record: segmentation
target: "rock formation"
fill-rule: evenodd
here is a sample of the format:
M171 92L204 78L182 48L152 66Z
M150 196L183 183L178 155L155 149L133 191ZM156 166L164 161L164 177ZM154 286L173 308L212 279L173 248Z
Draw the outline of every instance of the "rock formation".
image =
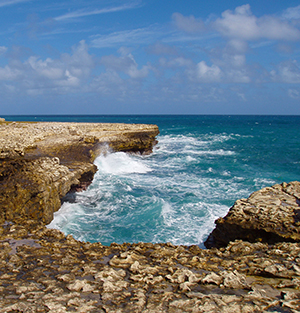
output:
M269 243L284 242L300 242L300 182L292 182L288 184L284 183L280 185L278 184L271 187L267 187L254 193L247 199L243 199L237 200L227 215L223 218L219 218L216 222L216 227L210 235L205 244L207 248L225 246L231 241L238 239L246 240L252 242L260 241Z
M175 312L252 312L300 312L300 245L296 243L280 243L273 245L240 241L230 242L226 248L202 250L197 246L175 246L169 243L161 244L141 243L104 246L99 243L85 243L77 241L71 235L65 236L59 230L47 229L33 220L28 220L22 224L5 223L0 229L0 313L17 312L86 312L90 313L107 312Z
M61 204L60 199L72 188L82 188L92 181L96 168L93 164L94 159L103 151L109 147L115 151L125 151L145 153L151 152L156 136L159 132L156 125L70 123L17 123L1 122L0 128L0 224L7 220L14 221L18 219L37 219L47 224L52 220L54 212L60 208Z

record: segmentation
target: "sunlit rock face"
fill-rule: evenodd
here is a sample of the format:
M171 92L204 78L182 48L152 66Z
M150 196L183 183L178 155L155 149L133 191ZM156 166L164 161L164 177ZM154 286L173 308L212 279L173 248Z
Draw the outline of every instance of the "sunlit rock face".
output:
M231 241L238 239L248 240L252 242L259 241L270 243L283 242L289 241L292 242L300 242L300 182L296 182L278 184L271 187L267 187L255 192L247 199L243 199L237 200L227 215L223 218L219 218L216 222L216 227L205 243L207 247L218 247L225 246Z
M72 189L79 190L86 187L92 180L97 169L93 162L98 155L106 149L131 152L150 153L155 142L155 137L159 132L156 125L109 124L77 123L23 123L14 123L2 121L0 125L0 178L0 221L22 219L22 218L37 219L47 224L52 220L54 212L61 207L61 198Z

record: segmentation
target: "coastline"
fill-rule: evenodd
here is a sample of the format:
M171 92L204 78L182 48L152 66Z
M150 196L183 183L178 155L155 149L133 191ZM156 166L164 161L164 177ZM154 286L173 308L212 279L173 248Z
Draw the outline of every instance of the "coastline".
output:
M0 222L17 218L27 218L39 219L48 224L52 219L53 212L57 211L61 205L60 201L72 188L79 189L90 184L97 169L93 162L101 152L105 152L108 148L117 151L137 153L150 153L154 144L159 131L156 125L96 123L69 123L47 122L7 122L3 121L0 125L0 157L1 165L0 174L2 178L0 188Z
M61 198L72 188L83 188L92 178L96 170L92 162L108 141L114 150L147 153L151 152L158 130L157 126L113 124L85 124L67 123L4 123L0 124L9 135L1 150L2 162L1 170L2 184L0 242L1 249L0 286L0 312L107 312L207 312L212 311L229 312L258 312L283 309L287 312L296 312L300 307L300 244L293 242L278 242L266 243L263 238L249 238L255 243L239 240L236 233L223 247L203 250L196 246L176 246L169 243L159 244L142 243L136 244L112 244L108 247L95 243L85 243L77 241L71 235L65 236L60 231L44 228L59 204ZM281 191L291 185L284 184L269 190L273 195L268 200L277 214L282 206L278 204L276 190ZM289 190L287 203L294 201L290 206L295 210L299 210L299 194ZM250 196L248 202L244 199L243 204L250 203L252 208L269 207L261 204L262 198ZM248 213L253 219L262 215L256 210L250 212L248 206ZM297 223L297 211L293 212L291 221ZM25 186L29 186L29 196L24 195ZM292 185L298 193L299 182ZM232 212L241 210L238 204ZM14 212L9 212L8 207L14 207ZM299 225L294 225L299 234ZM264 190L256 194L263 196ZM229 231L227 227L223 236Z

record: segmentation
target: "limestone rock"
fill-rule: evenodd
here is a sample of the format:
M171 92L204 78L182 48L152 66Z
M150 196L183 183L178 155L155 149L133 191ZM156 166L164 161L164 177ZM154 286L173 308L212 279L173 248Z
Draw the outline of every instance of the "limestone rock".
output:
M79 191L85 189L90 184L97 169L93 162L100 153L109 149L113 149L117 151L125 151L145 153L150 153L156 141L155 136L159 133L157 125L75 123L49 123L45 122L33 123L25 122L16 123L6 122L0 124L0 224L6 220L13 221L20 219L32 219L39 220L46 224L53 220L53 213L61 207L61 199L70 191Z
M271 187L267 187L254 193L247 199L237 200L227 215L223 218L216 219L216 227L211 234L205 243L206 247L217 247L226 246L231 240L240 239L252 242L259 241L272 243L288 241L293 242L300 242L300 182L295 181L288 184L284 183L280 185L275 185Z
M43 157L35 160L20 159L3 161L0 170L0 213L1 211L0 221L9 220L11 221L19 218L36 219L48 223L53 219L53 212L57 211L61 205L60 199L70 190L73 185L78 185L82 176L89 173L92 178L97 168L92 164L87 163L77 164L76 170L71 171L67 166L59 164L56 158Z

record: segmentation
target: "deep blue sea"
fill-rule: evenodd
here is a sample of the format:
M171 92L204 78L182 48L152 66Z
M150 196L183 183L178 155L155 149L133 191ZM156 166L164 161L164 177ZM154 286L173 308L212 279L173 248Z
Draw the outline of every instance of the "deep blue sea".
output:
M86 191L76 194L74 203L65 202L55 216L49 227L57 228L81 241L100 242L105 245L115 242L119 243L128 242L169 242L187 245L196 244L202 246L209 233L213 230L215 219L226 214L237 199L248 197L253 191L278 183L300 180L300 116L249 116L161 115L71 116L3 116L8 120L16 120L75 122L103 122L142 123L158 124L160 131L157 145L151 155L143 156L133 155L117 152L99 156L95 162L98 168L94 181Z

